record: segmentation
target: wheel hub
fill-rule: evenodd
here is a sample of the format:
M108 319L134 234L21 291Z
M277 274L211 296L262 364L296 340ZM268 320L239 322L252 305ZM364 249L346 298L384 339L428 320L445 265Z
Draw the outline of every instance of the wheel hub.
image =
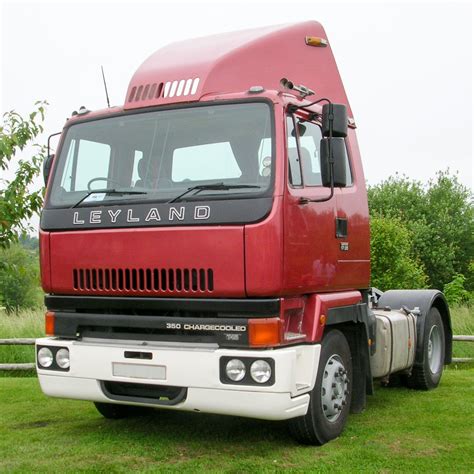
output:
M431 329L429 334L427 350L428 362L430 370L433 374L437 373L440 369L442 364L442 345L443 343L440 330L438 326L434 325Z
M335 354L328 359L324 370L321 391L321 402L324 414L329 421L333 422L337 420L347 402L348 392L348 381L347 372L339 355Z

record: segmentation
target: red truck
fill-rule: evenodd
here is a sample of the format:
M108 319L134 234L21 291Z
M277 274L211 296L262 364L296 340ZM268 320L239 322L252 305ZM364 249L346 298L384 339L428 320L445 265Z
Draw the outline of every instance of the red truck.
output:
M391 290L383 293L370 288L370 240L367 195L353 116L325 31L318 22L306 22L182 41L158 50L141 65L131 79L123 106L92 112L83 107L68 120L61 135L57 154L47 157L44 170L47 192L40 227L41 278L46 297L46 338L36 340L37 371L43 392L49 396L93 401L103 417L116 418L142 413L147 407L242 416L271 420L288 420L292 433L301 443L322 444L340 435L350 412L362 412L376 379L387 382L395 376L411 387L426 390L438 386L444 365L452 360L450 312L443 294L435 290Z

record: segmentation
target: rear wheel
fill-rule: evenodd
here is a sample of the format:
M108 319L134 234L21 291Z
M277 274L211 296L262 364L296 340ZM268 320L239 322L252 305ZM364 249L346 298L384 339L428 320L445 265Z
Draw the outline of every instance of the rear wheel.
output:
M423 364L413 367L412 374L407 380L407 385L412 388L424 390L428 390L438 387L444 367L445 349L445 337L444 328L441 316L437 308L432 307L427 316L424 327L423 348Z
M349 414L352 386L352 365L350 349L345 336L338 330L331 330L323 339L318 371L314 388L310 393L310 400L307 414L289 421L290 430L295 439L304 444L321 445L339 436L344 428Z
M151 409L144 407L140 407L128 405L114 404L108 403L94 402L95 407L102 416L108 419L119 419L138 416L143 416L149 413Z

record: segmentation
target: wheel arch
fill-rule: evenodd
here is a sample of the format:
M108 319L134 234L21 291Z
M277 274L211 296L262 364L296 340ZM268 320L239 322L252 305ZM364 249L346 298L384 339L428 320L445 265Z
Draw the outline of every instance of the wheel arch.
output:
M424 331L426 316L433 306L440 312L443 324L445 336L445 365L451 363L452 357L452 330L450 312L448 304L445 297L441 291L437 290L387 290L378 300L378 307L388 306L394 309L399 309L405 306L412 310L418 307L420 312L417 318L417 344L415 356L415 365L420 365L424 363L423 343Z

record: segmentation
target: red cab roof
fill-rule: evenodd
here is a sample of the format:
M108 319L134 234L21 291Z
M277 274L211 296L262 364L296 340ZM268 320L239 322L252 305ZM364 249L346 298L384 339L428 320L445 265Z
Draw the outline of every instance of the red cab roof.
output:
M160 49L153 54L140 66L131 79L125 100L124 109L130 109L184 102L199 101L202 96L243 91L257 85L262 86L266 89L281 89L280 80L285 77L297 84L302 84L317 93L307 98L313 100L326 96L333 102L347 104L350 118L352 114L330 45L323 47L316 47L306 44L306 37L315 37L328 40L323 27L317 22L312 21L297 24L274 26L228 33L177 42Z

